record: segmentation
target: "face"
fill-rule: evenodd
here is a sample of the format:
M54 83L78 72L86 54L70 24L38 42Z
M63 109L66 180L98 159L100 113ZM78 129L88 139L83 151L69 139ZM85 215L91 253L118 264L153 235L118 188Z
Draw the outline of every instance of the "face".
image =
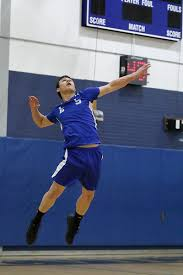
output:
M70 95L75 94L75 90L76 91L74 82L71 78L66 77L62 78L59 82L59 89L58 87L57 92L60 92L61 96L64 95L62 96L66 95Z

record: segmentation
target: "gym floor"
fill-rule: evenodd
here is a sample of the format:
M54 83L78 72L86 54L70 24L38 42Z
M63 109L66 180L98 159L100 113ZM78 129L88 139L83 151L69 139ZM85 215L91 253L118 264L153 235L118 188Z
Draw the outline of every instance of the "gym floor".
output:
M88 250L54 251L16 251L2 252L0 260L0 275L43 275L47 275L52 273L55 275L73 274L78 275L113 275L117 274L126 275L152 275L156 274L161 275L183 275L183 249L161 249L159 250Z

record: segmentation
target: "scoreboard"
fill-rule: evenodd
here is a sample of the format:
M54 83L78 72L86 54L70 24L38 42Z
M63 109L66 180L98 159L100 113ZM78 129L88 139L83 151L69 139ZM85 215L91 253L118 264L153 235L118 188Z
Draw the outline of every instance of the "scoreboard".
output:
M182 37L182 0L83 0L82 5L82 25L85 26L129 33L137 34L176 41L180 40Z

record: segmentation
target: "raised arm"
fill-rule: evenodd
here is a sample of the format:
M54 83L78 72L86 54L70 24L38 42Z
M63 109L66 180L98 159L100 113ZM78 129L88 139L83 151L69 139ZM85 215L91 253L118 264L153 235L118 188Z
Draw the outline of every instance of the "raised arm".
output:
M139 78L150 74L148 74L148 69L149 69L151 65L149 63L147 64L146 64L141 67L135 72L131 74L124 76L118 79L114 80L108 84L99 88L100 90L99 97L100 97L124 87L131 82Z
M50 126L54 124L55 123L53 123L47 119L44 115L40 113L38 109L40 105L38 98L37 98L34 96L29 96L29 105L31 110L32 116L32 118L35 124L40 128L42 128Z

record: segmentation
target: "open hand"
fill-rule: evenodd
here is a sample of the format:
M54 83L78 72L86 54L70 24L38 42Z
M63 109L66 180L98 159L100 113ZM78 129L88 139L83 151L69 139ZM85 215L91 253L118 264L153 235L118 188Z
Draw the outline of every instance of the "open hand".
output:
M143 77L149 75L148 70L151 66L150 63L146 63L148 64L145 64L142 66L136 71L138 78L141 77Z
M38 98L34 96L29 96L28 100L30 108L32 109L33 108L39 108L40 104Z

